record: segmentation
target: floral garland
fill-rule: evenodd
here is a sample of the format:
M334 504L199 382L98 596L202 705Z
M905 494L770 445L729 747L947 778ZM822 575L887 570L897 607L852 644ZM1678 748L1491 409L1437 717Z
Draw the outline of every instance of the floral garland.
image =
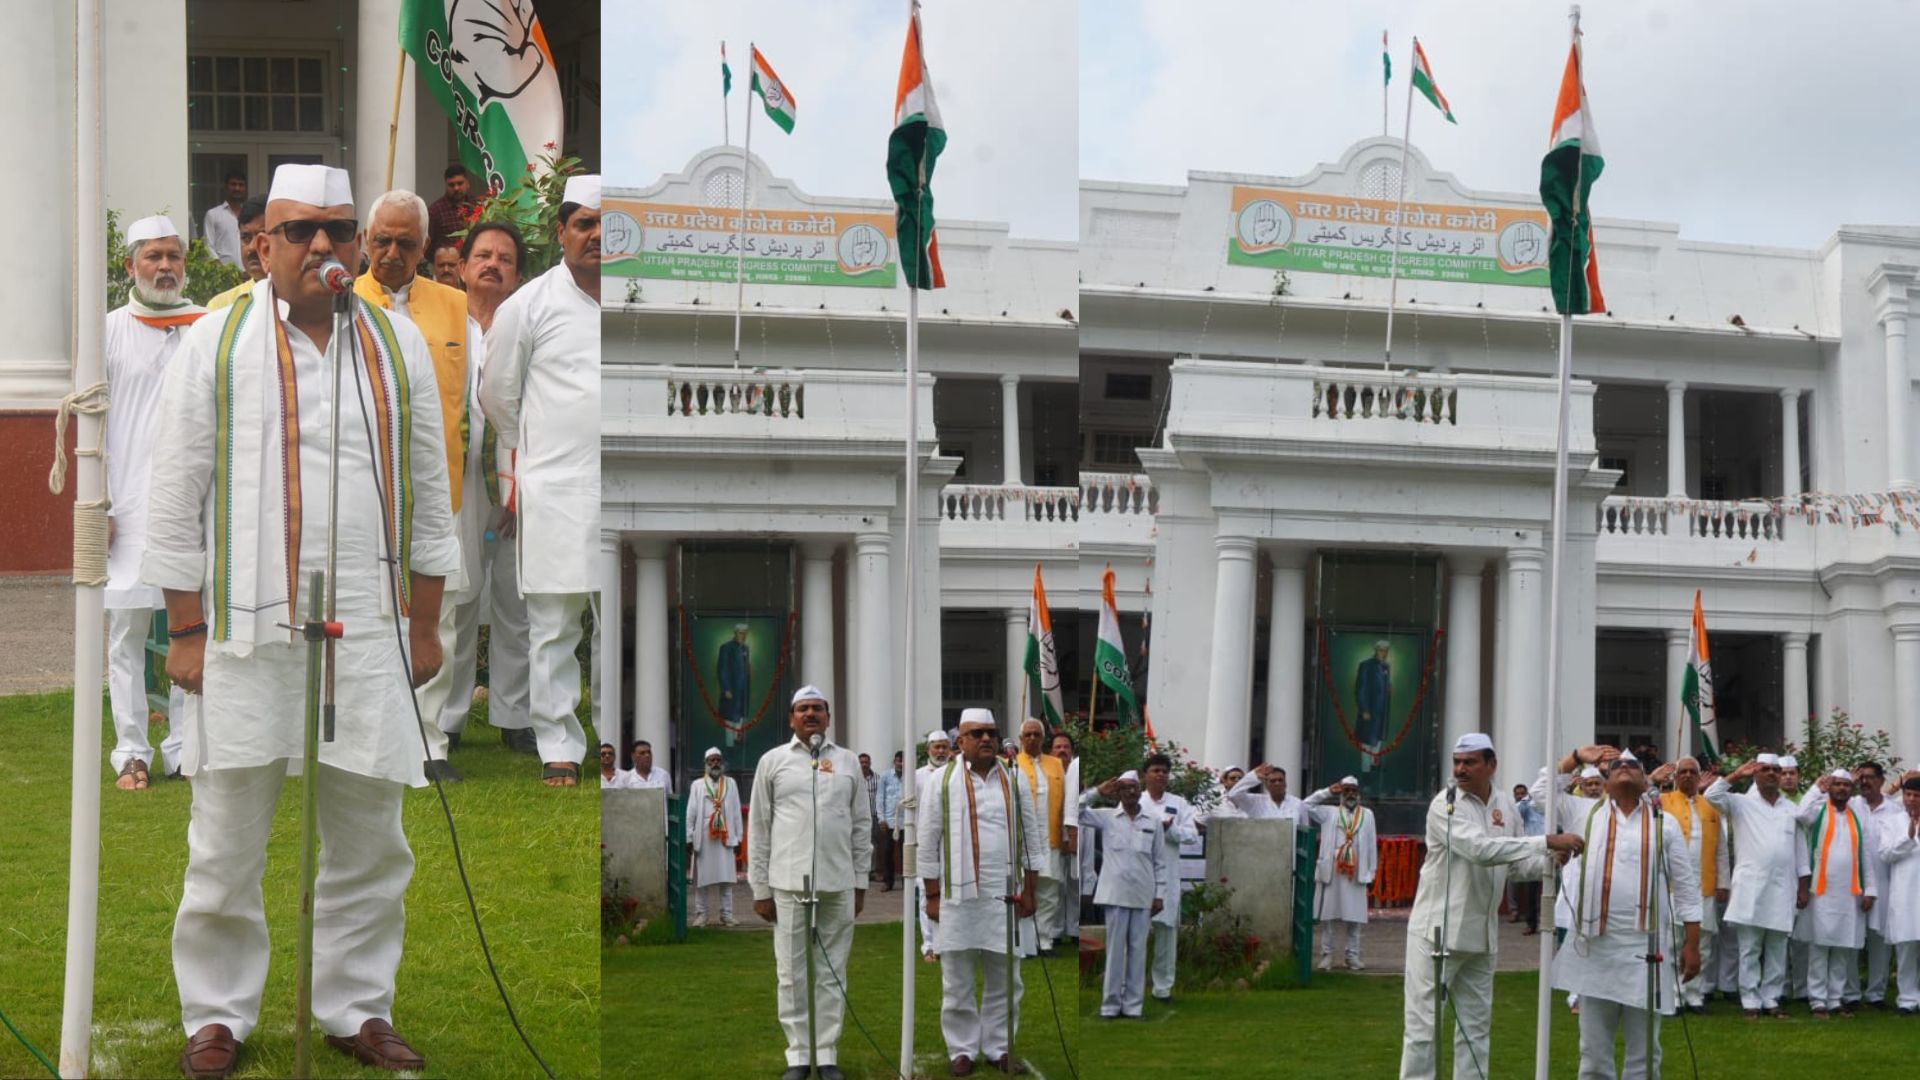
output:
M1337 721L1344 737L1356 751L1371 758L1376 764L1397 749L1411 731L1429 690L1436 655L1445 631L1437 627L1433 632L1427 657L1412 705L1398 735L1380 751L1369 750L1358 740L1346 718L1333 683L1323 621L1316 621L1316 643L1321 674L1328 686Z
M729 722L719 713L713 704L693 652L684 604L677 608L684 654L694 675L696 688L703 705L715 722L737 737L742 737L761 722L780 683L791 650L796 613L788 612L775 670L765 695L751 719L737 725Z
M1736 500L1713 500L1651 496L1619 496L1610 501L1628 513L1677 513L1688 516L1730 517L1741 527L1775 518L1804 518L1808 525L1836 525L1857 528L1885 525L1898 536L1903 527L1920 529L1920 493L1896 490L1887 492L1849 493L1808 492L1789 496L1759 497Z

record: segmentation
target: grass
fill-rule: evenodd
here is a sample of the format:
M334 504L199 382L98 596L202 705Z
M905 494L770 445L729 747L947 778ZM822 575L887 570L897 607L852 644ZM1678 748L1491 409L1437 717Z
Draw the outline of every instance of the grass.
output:
M528 1036L561 1077L599 1076L598 805L594 786L556 791L538 786L535 759L505 751L492 728L476 721L453 759L468 781L446 789L495 963ZM91 1063L93 1076L176 1077L183 1036L170 956L171 928L184 874L190 783L160 780L145 793L121 793L103 779L98 943ZM0 791L6 792L0 836L0 1008L51 1059L58 1051L65 946L71 741L71 693L0 698ZM438 799L431 787L406 792L403 821L417 864L407 897L406 947L397 982L394 1025L426 1059L431 1076L520 1077L539 1075L507 1020L476 943ZM264 890L274 949L258 1027L241 1056L238 1077L286 1076L291 1072L299 781L288 780L275 818ZM384 1077L321 1045L315 1032L313 1074L324 1077ZM0 1031L0 1076L45 1075L45 1070L10 1036ZM103 724L103 746L110 747L111 724Z
M1240 1077L1376 1077L1396 1075L1402 1039L1402 980L1397 977L1315 972L1310 988L1275 992L1176 993L1171 1006L1147 1000L1144 1022L1097 1021L1098 990L1082 992L1084 1075L1169 1075L1204 1060L1206 1075ZM1664 1076L1690 1077L1697 1059L1700 1077L1739 1077L1743 1080L1800 1080L1815 1061L1814 1071L1862 1075L1905 1075L1920 1052L1920 1019L1902 1019L1890 1012L1863 1010L1854 1020L1811 1021L1801 1005L1792 1020L1746 1021L1733 1004L1714 1002L1707 1017L1667 1018L1661 1029ZM1533 1075L1536 973L1497 973L1488 1077L1508 1078ZM1578 1066L1578 1023L1555 994L1550 1075L1572 1077ZM1451 1048L1444 1053L1443 1076L1451 1067Z
M611 948L602 957L603 1068L608 1076L670 1076L683 1080L778 1076L785 1066L784 1043L775 1012L775 971L770 932L690 930L686 943ZM839 1067L853 1080L894 1078L899 1049L901 928L897 922L857 925L846 977L851 1007L879 1047L877 1054L848 1015L838 1047ZM1021 1023L1014 1053L1029 1062L1035 1076L1058 1079L1070 1076L1048 995L1048 976L1057 997L1066 1044L1074 1049L1081 1075L1094 1076L1077 1059L1079 1031L1073 1007L1076 980L1071 959L1048 959L1044 976L1037 958L1024 961ZM922 1077L946 1075L946 1057L939 1027L940 973L937 965L916 963L915 1072Z

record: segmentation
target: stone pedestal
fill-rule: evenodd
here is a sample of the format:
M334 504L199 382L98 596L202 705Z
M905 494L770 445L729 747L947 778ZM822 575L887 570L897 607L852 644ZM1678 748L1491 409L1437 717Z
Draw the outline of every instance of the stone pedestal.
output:
M1206 846L1206 881L1211 884L1223 884L1232 891L1225 909L1246 921L1248 932L1260 938L1262 956L1290 955L1292 951L1292 927L1296 838L1295 823L1289 819L1258 820L1226 818L1209 821Z
M622 789L601 791L602 809L601 838L606 855L605 877L619 883L618 891L639 901L635 916L644 920L667 913L667 853L665 840L666 794L662 789Z

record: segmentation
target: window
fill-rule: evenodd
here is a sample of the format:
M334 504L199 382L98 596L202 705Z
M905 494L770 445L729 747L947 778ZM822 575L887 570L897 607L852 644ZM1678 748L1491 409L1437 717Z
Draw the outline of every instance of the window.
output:
M1109 372L1105 378L1105 395L1109 400L1146 402L1152 400L1153 378L1152 374Z
M942 698L947 701L997 701L995 673L990 670L947 670L942 672Z
M1703 475L1700 480L1701 492L1701 499L1707 501L1723 501L1727 500L1728 479L1721 475Z
M1137 471L1140 466L1134 451L1142 447L1151 447L1154 442L1153 434L1147 432L1097 431L1091 434L1091 462L1096 467L1120 468L1129 471Z
M1621 474L1615 485L1617 490L1626 490L1630 485L1630 469L1631 459L1626 457L1602 455L1600 459L1600 468L1610 470L1617 470Z
M320 134L328 131L328 93L325 58L320 54L234 55L205 53L189 55L189 130L198 133L235 133Z
M1656 712L1654 699L1643 695L1622 695L1602 694L1596 696L1595 713L1595 730L1649 732L1656 729Z

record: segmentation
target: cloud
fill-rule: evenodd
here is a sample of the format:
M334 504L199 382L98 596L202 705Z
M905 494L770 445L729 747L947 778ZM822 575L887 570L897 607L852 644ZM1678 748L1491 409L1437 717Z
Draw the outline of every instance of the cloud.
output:
M1189 169L1300 175L1381 129L1380 31L1391 30L1390 134L1401 134L1411 35L1418 34L1459 123L1452 127L1422 98L1413 100L1413 141L1433 163L1475 189L1512 192L1535 191L1555 91L1568 47L1564 6L1515 0L1355 0L1337 4L1316 0L1131 0L1098 6L1111 17L1088 19L1082 37L1081 169L1090 178L1180 184ZM1815 248L1841 224L1914 224L1911 182L1920 172L1920 98L1907 89L1911 44L1920 34L1920 5L1884 0L1822 6L1778 0L1704 0L1681 4L1651 0L1600 0L1583 5L1588 89L1608 164L1594 201L1601 216L1676 222L1690 239Z
M760 111L753 124L753 150L773 171L819 197L889 198L883 161L906 25L905 4L892 0L774 3L763 0L647 0L604 8L604 171L611 184L639 187L684 168L695 153L722 142L718 42L725 37L735 85L728 103L733 144L742 141L750 69L749 42L754 42L791 91L798 107L795 132L783 134ZM922 8L928 60L950 141L933 183L943 217L1009 222L1017 236L1072 240L1077 232L1077 7L1073 0L938 0Z

